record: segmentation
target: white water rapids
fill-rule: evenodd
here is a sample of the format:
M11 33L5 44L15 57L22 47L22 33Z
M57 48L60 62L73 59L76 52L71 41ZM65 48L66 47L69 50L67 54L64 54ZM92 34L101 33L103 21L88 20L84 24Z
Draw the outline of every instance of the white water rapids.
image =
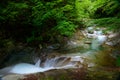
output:
M1 76L4 75L2 76L9 74L29 74L34 73L47 71L53 69L71 68L80 67L80 65L83 61L83 59L82 58L77 56L73 57L69 57L65 56L67 57L57 57L49 59L48 59L43 63L41 63L40 59L37 61L35 65L26 63L20 63L13 66L7 67L0 70L0 74Z

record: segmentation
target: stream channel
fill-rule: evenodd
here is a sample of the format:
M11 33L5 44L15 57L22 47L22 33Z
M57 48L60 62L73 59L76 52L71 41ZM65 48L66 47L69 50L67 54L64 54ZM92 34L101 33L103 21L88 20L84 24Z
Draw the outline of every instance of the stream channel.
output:
M103 32L104 28L99 28L89 27L85 30L79 31L82 32L78 35L77 36L77 38L81 36L78 36L81 35L82 33L82 38L75 40L76 39L72 39L68 41L66 46L66 50L63 50L64 53L66 53L66 54L62 54L58 56L47 58L46 60L42 61L42 59L38 58L37 59L35 62L35 64L25 63L20 63L10 66L4 68L0 70L0 75L2 80L7 80L6 77L7 75L14 74L22 74L22 75L38 73L56 69L70 69L81 68L86 65L88 67L86 68L91 68L97 65L95 61L94 60L99 57L96 57L96 55L99 55L101 51L109 50L110 49L105 49L106 47L104 45L110 46L115 45L112 42L108 41L108 37L114 37L113 33L108 35L104 34ZM113 54L112 57L114 57Z

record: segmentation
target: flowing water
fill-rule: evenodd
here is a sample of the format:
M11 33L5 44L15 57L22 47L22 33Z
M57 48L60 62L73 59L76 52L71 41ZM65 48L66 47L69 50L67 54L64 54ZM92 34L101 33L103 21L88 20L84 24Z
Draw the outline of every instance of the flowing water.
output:
M82 60L81 57L76 56L74 57L69 57L65 56L67 57L60 56L62 57L57 57L49 59L47 59L43 64L40 59L34 64L36 65L25 63L20 63L13 66L7 67L1 70L0 69L0 73L1 77L3 75L12 74L10 73L15 74L13 73L20 74L27 74L41 72L47 71L52 69L56 69L69 68L74 68L78 66L76 66L78 63L79 61L81 64Z
M99 48L106 40L107 39L105 35L97 35L97 37L96 38L92 40L92 43L91 48L95 50L98 50Z
M37 60L35 64L23 63L19 63L15 65L1 69L0 71L0 75L3 76L9 74L28 74L42 72L47 71L53 69L61 69L65 68L63 69L72 68L78 68L82 67L85 62L86 59L88 58L92 58L94 53L96 52L93 50L99 50L99 48L106 40L107 39L105 35L103 35L101 30L99 31L94 31L94 33L92 35L93 38L92 39L91 50L87 51L83 53L78 52L78 53L69 54L57 57L51 58L46 59L43 63L40 59ZM88 60L88 67L94 66L94 63L90 63ZM92 34L88 34L88 36L90 35Z

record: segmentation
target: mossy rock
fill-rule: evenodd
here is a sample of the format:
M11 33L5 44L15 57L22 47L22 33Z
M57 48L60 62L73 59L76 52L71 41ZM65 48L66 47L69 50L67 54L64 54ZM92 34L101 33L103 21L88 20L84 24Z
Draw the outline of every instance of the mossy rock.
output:
M117 72L107 71L99 70L95 70L97 71L89 71L87 75L85 80L116 80L116 79L118 75L118 73Z

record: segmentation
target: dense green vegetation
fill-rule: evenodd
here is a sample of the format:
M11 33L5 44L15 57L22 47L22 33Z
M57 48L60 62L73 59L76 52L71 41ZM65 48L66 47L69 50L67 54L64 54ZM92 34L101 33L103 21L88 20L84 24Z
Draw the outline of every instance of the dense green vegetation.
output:
M59 35L60 36L71 36L75 30L76 25L75 24L76 13L75 8L75 4L73 0L69 1L62 0L48 1L31 0L27 1L24 0L20 1L12 1L8 0L10 1L2 1L0 7L2 7L0 11L1 11L0 20L1 24L1 29L2 33L5 37L6 38L11 38L18 41L18 40L27 42L38 41L49 41L54 38L55 38Z
M66 0L33 0L10 0L4 1L6 0L2 0L0 4L0 31L1 39L11 39L15 41L27 42L29 43L34 42L35 45L35 43L50 42L60 42L59 39L61 40L64 37L69 37L75 32L76 28L80 28L88 26L95 24L102 26L108 27L113 30L114 29L118 29L120 25L120 6L120 1L118 0L68 0L70 1ZM107 25L106 23L107 20Z
M120 1L118 0L85 0L80 2L79 0L76 0L76 4L77 12L79 13L77 13L81 21L81 17L83 22L84 22L84 25L88 26L92 26L94 24L98 26L107 27L108 27L109 30L116 30L117 28L117 31L119 27L120 29L119 25L120 27L120 14L119 10L120 12L120 6L119 8L120 4Z
M66 50L72 51L72 50L74 54L76 47L74 50L65 49L64 51L63 47L63 46L69 38L71 38L74 33L78 31L77 30L85 28L90 26L103 27L107 28L106 33L110 31L111 30L115 31L119 30L120 32L120 0L1 0L0 3L0 58L1 58L0 62L1 64L0 68L6 66L7 62L11 56L17 53L23 49L28 46L30 47L31 46L35 48L33 52L37 54L43 58L48 57L46 56L47 52L47 49L45 52L46 46L48 49L48 46L55 43L55 47L57 47L56 43L57 44L61 51L60 53L66 53L68 52L64 52ZM62 73L62 75L58 75L59 79L57 80L74 80L72 79L79 80L99 80L97 79L102 80L100 79L107 80L113 80L113 78L118 76L111 76L109 75L113 74L111 69L111 73L102 71L102 70L101 66L110 67L113 69L115 67L120 67L120 58L119 51L120 49L119 44L114 45L116 46L105 46L106 49L108 47L108 50L102 51L99 52L99 55L95 55L96 59L94 59L95 63L96 63L98 68L96 72L87 72L86 67L88 65L82 66L86 68L85 69L77 70L74 72L72 72L67 75ZM49 76L45 78L43 77L44 80L56 80L56 77L55 79L50 76L49 78ZM114 58L110 55L114 52L114 48L115 50L118 55ZM29 52L25 54L32 53L31 47L30 49L24 49ZM85 43L90 47L91 42L87 41ZM78 47L81 51L83 53L81 47ZM24 80L29 80L29 78L25 78ZM104 45L101 46L104 48ZM83 38L79 38L79 40L81 39ZM119 38L119 35L118 37L115 38ZM84 46L87 47L87 45ZM22 59L21 56L20 59Z

